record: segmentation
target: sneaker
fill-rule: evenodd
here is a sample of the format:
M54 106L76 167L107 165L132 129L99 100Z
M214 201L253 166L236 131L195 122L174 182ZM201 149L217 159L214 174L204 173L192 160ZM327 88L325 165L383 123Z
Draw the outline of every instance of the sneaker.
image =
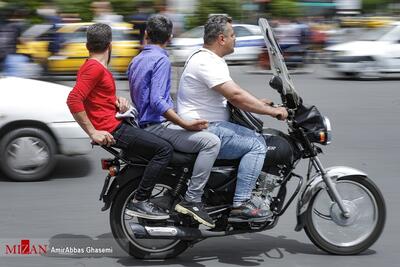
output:
M259 207L250 200L248 200L240 206L232 209L230 213L229 220L230 221L255 221L264 220L273 216L273 213L267 208L266 207L262 208Z
M129 202L126 207L125 214L142 218L154 220L162 220L167 219L170 217L169 216L165 211L148 200L142 201L138 201L134 200L130 202Z
M185 214L192 216L195 220L202 224L211 228L214 228L215 226L214 222L205 210L202 203L201 202L195 203L197 202L189 202L185 200L183 200L175 206L175 210L180 213Z

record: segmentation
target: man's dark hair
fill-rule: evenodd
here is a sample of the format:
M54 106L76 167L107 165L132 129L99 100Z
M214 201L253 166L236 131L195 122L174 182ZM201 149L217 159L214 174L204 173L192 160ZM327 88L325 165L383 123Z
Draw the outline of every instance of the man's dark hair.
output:
M207 45L211 45L217 38L221 33L225 35L226 35L226 24L228 23L232 23L232 19L231 18L224 15L214 15L210 17L209 17L204 27L204 34L203 39L205 44Z
M105 51L108 47L112 40L112 31L110 26L106 24L101 23L97 23L88 27L87 32L87 47L89 51L89 52L100 53Z
M172 33L172 31L173 25L171 20L165 16L157 14L158 15L153 15L148 19L146 29L148 37L151 41L152 43L157 44L165 44L169 39Z

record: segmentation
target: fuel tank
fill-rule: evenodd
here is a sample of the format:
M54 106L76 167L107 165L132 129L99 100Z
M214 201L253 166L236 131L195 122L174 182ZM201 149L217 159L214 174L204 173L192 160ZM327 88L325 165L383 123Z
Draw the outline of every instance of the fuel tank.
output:
M300 156L297 148L290 136L278 130L274 129L267 129L263 131L263 135L266 142L267 148L267 152L263 167L263 171L277 176L286 176L290 171L294 163Z

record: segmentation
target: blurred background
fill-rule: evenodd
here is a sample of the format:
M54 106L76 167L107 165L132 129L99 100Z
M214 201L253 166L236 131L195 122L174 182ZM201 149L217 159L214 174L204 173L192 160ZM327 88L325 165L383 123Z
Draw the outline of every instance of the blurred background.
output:
M273 27L289 68L295 69L304 68L311 63L324 63L335 73L350 77L362 78L369 76L376 77L386 73L396 73L400 68L400 42L400 33L399 26L396 22L400 13L400 3L395 0L120 0L102 1L80 0L55 0L51 1L39 0L0 0L0 72L5 76L15 76L48 79L59 76L74 76L88 54L85 47L85 30L93 22L105 22L113 27L113 57L110 68L115 73L117 78L125 79L125 71L130 60L140 52L147 18L153 13L162 13L170 17L174 24L174 38L169 48L171 59L175 65L182 65L191 51L202 45L203 24L210 14L226 14L232 17L237 38L235 53L226 57L229 64L249 64L261 70L269 69L269 61L260 31L256 25L259 17L267 17ZM362 41L355 44L349 44L350 41ZM377 48L371 50L371 45Z
M88 55L85 45L87 27L96 22L108 23L113 29L113 45L112 58L109 68L115 75L118 94L130 99L126 72L128 64L140 51L144 45L143 38L147 20L152 14L161 13L171 18L174 24L174 37L167 48L173 65L171 93L176 94L183 65L190 53L203 45L203 24L211 14L225 14L232 17L236 37L235 52L226 57L233 79L255 95L265 96L266 76L271 75L269 58L261 32L257 24L258 18L266 17L273 28L290 73L297 74L296 81L302 90L315 87L326 88L331 77L350 80L355 99L362 96L354 90L366 90L365 82L393 76L396 80L400 73L400 3L396 0L112 0L108 1L74 0L0 0L0 87L2 94L0 101L0 159L0 171L13 180L28 181L47 179L56 165L55 155L83 155L90 151L88 137L74 120L64 102L74 83L77 71ZM397 87L393 81L379 83L378 88ZM331 81L334 96L340 83L337 79ZM370 89L377 88L376 84L368 82ZM269 121L268 125L280 127ZM382 97L370 95L370 99ZM325 99L324 93L320 99Z
M146 20L153 13L164 13L174 22L174 37L168 48L173 67L172 93L175 94L184 61L191 51L202 45L203 24L210 14L226 14L232 17L237 38L235 52L227 57L231 76L239 85L258 97L280 102L279 95L267 85L271 75L268 55L257 22L258 17L266 17L274 29L297 90L307 105L317 105L319 110L331 119L334 134L332 146L322 148L327 153L320 157L325 166L350 166L367 173L381 189L385 197L389 214L385 232L379 241L363 255L343 257L330 257L317 250L303 233L293 232L295 224L295 204L282 218L278 229L263 234L213 239L202 242L174 261L163 262L177 266L304 266L350 266L354 267L381 266L397 267L400 217L394 212L400 208L399 188L400 76L400 0L162 0L120 0L102 1L80 0L0 0L0 200L7 205L0 206L0 239L8 238L18 240L30 238L55 239L63 237L95 244L107 244L115 249L115 256L78 257L1 257L2 266L160 266L160 261L142 263L131 258L121 258L117 243L113 242L108 222L108 213L98 211L103 205L98 199L106 172L101 169L100 159L112 156L99 147L91 147L87 136L74 120L65 103L67 96L75 82L76 72L88 55L85 46L87 26L96 21L111 24L113 31L113 56L110 67L116 78L117 95L130 99L125 71L130 60L141 51ZM264 125L287 132L287 125L268 116L263 116ZM298 173L304 175L308 167L298 166Z

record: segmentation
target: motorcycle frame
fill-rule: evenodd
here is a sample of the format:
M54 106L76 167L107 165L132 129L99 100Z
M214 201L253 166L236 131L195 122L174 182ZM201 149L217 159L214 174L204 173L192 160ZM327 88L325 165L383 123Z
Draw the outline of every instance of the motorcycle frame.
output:
M301 149L301 157L295 161L289 172L282 181L278 192L274 200L275 208L273 212L275 216L273 221L267 221L256 229L224 231L218 234L212 234L202 233L203 238L231 235L243 233L259 232L273 228L277 223L280 216L283 215L296 196L298 196L296 213L297 217L297 223L295 227L295 231L301 231L305 224L305 213L309 206L314 195L318 193L320 189L326 189L332 201L337 203L345 217L346 211L342 199L337 191L334 183L340 178L351 176L367 177L367 174L359 170L353 168L342 166L336 166L325 169L318 157L318 154L323 152L320 148L310 142L302 129L295 126L295 122L288 120L289 134L296 142ZM103 211L107 210L111 205L118 192L128 181L123 181L117 178L112 179L109 173L105 180L99 199L104 201ZM144 169L145 165L132 162L123 157L118 151L110 147L102 146L105 150L114 155L114 162L120 164L119 161L123 164L128 165L135 168L135 176L131 179L140 178ZM182 189L185 185L191 171L188 167L183 166L181 167L168 167L169 170L173 169L178 177L177 185L173 193L173 195L177 200ZM309 158L309 167L307 173L306 184L303 188L303 177L293 172L301 158L305 159ZM286 183L293 177L299 178L299 182L294 192L285 204L286 192ZM313 167L317 173L311 177ZM226 207L217 211L221 212L230 207Z

